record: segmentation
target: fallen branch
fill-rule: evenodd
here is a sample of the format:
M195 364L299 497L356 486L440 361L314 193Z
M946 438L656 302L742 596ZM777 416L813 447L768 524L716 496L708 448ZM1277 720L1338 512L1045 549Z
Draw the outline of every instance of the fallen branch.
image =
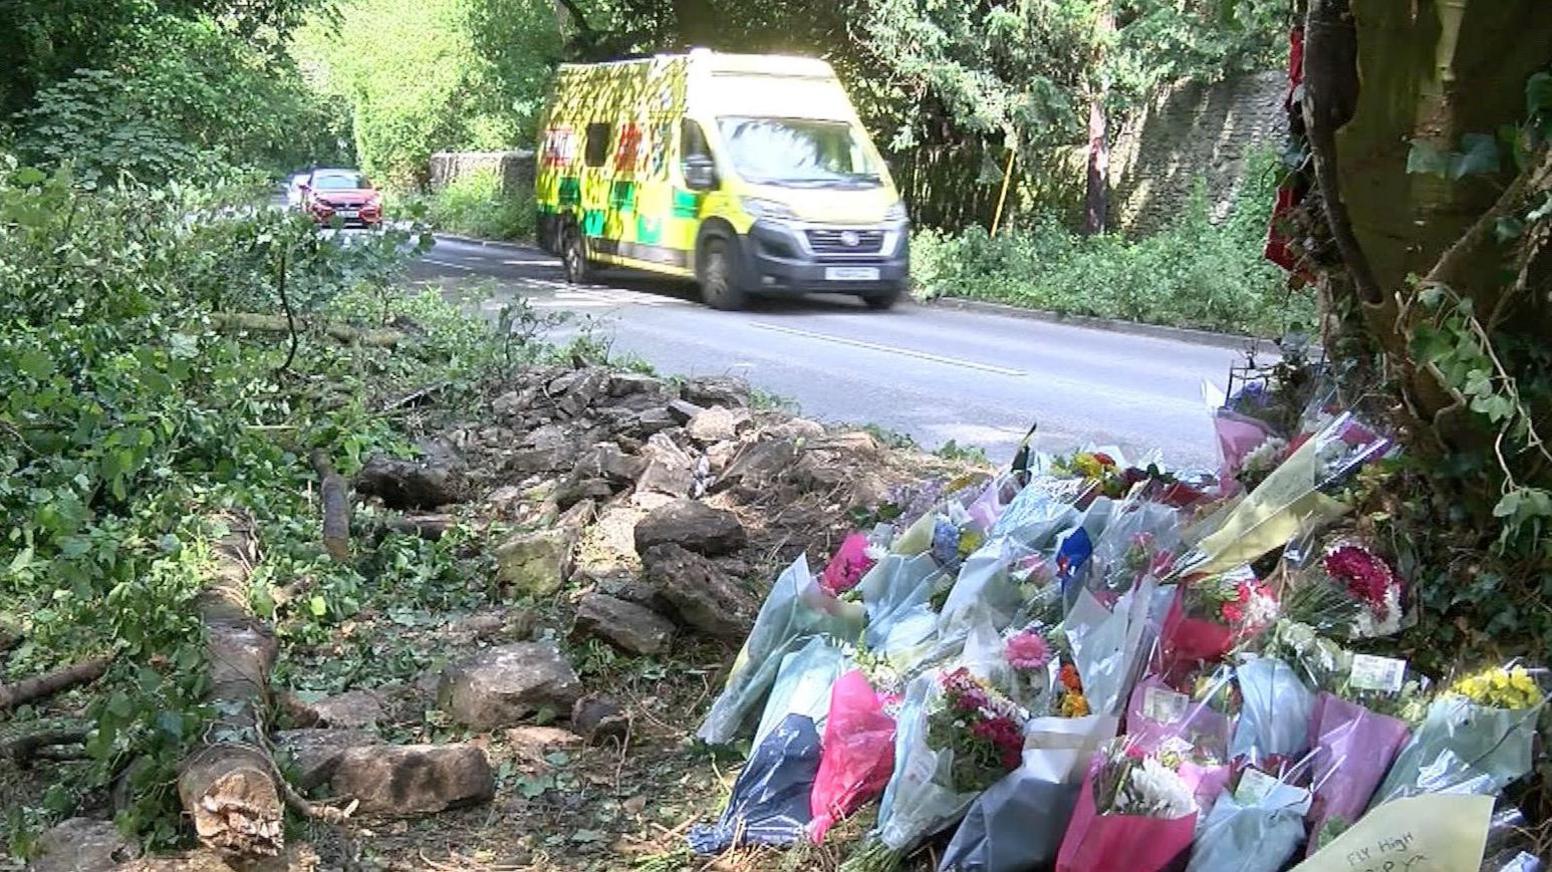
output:
M8 760L18 767L25 768L35 761L42 759L57 759L52 755L44 752L50 749L57 750L62 746L83 744L88 736L87 729L56 729L42 731L17 737L0 745L0 759Z
M304 798L288 783L281 781L282 788L285 795L286 805L303 817L331 824L341 824L348 820L359 805L359 799L352 799L349 804L342 808L312 802Z
M279 651L273 633L253 616L248 605L249 552L253 541L250 529L234 529L216 545L216 570L195 603L206 635L206 655L210 670L210 689L206 697L218 713L201 745L183 761L177 783L180 800L202 844L244 856L278 855L284 844L282 786L269 751L265 750L261 713L267 708L268 678Z
M343 344L373 347L394 348L406 339L405 334L397 330L381 329L362 329L340 324L324 324L320 329L326 335ZM285 316L238 312L234 313L216 313L212 316L218 327L229 330L268 333L291 334L291 328Z
M67 689L94 681L103 675L111 662L112 657L102 657L79 663L48 673L11 684L0 684L0 713L31 701L48 697Z
M321 447L310 453L311 464L320 479L320 499L322 507L322 538L326 551L335 562L347 562L350 556L350 521L352 512L348 485L345 479L334 470L326 452Z
M381 529L383 533L391 532L414 536L430 541L439 541L457 522L453 516L441 513L406 515L387 518L381 522Z

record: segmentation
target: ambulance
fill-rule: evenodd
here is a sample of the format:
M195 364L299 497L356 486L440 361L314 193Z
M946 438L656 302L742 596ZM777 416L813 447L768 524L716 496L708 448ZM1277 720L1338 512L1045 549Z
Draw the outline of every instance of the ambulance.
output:
M738 310L754 295L851 294L882 310L902 297L908 280L908 219L895 185L831 67L823 61L799 57L725 54L697 48L686 54L559 68L552 97L541 118L535 187L540 244L561 258L568 281L586 284L598 266L619 266L694 279L708 305Z

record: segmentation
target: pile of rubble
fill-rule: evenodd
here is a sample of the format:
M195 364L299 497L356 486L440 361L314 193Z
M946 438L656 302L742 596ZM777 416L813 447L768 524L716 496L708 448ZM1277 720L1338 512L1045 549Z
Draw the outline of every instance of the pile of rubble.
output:
M594 366L527 370L479 408L456 414L461 423L427 436L418 459L371 458L353 481L355 496L371 510L354 512L355 548L372 547L362 528L438 538L457 523L481 528L499 603L443 629L462 649L447 665L402 688L358 689L310 701L277 688L281 723L269 732L292 787L351 803L354 816L412 817L490 801L498 790L484 735L534 746L536 757L552 747L625 741L632 713L604 687L587 687L565 649L597 639L627 656L667 655L679 642L724 646L723 663L749 633L775 571L801 553L825 556L857 522L856 513L894 500L924 478L962 470L925 454L885 449L867 431L832 429L777 409L757 407L743 381L719 377L676 381ZM77 819L45 841L36 869L171 869L188 857L113 865L124 856L123 843L74 838ZM473 740L434 744L391 744L381 728L415 719L428 707ZM98 850L100 862L80 856Z

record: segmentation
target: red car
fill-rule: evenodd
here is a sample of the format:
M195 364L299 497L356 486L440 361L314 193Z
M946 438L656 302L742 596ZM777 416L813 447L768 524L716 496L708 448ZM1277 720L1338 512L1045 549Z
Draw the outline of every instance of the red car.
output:
M345 226L361 226L374 229L379 228L382 222L382 208L380 192L373 188L369 180L358 171L346 169L315 169L302 184L302 209L321 225L331 225L337 218Z

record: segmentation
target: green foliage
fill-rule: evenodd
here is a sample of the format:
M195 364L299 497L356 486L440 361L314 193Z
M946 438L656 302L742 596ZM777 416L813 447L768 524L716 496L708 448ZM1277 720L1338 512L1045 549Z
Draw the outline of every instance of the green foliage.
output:
M255 603L274 603L273 585L312 575L322 579L304 602L319 622L342 620L369 597L363 571L410 590L445 589L457 572L456 543L389 542L359 569L332 565L321 557L306 454L312 447L325 447L347 474L370 452L409 450L382 409L386 399L435 381L455 400L509 360L488 324L460 316L436 295L405 296L388 285L410 244L403 234L372 238L319 235L304 218L275 210L237 207L242 192L124 186L87 192L65 171L47 175L0 157L0 323L0 512L9 522L0 537L0 618L20 626L26 640L0 661L0 679L9 680L104 652L116 655L108 676L91 690L90 772L71 789L99 789L122 772L134 801L120 822L153 844L169 844L180 833L172 771L207 720L202 634L191 603L210 571L209 545L235 516L256 520L266 565L254 582ZM395 350L347 347L304 327L301 353L291 355L287 337L239 337L217 329L217 313L237 309L278 312L281 287L301 322L413 325L414 345ZM67 791L53 798L52 813L67 814L75 805Z
M315 88L344 100L351 108L356 146L363 168L385 185L401 189L419 188L428 173L430 155L439 150L512 148L535 141L534 124L553 63L559 56L559 36L550 6L535 0L435 0L409 5L391 0L352 0L339 6L338 15L315 21L299 35L294 52Z
M1287 291L1283 272L1260 257L1270 202L1269 173L1255 172L1225 219L1211 224L1205 199L1199 191L1183 218L1163 232L1135 241L1112 235L1082 238L1049 219L992 238L978 227L953 236L926 230L912 239L913 281L924 296L952 295L993 301L1062 313L1275 336L1313 324L1313 300Z
M459 177L425 198L426 218L436 229L488 239L513 240L529 240L533 238L535 225L535 208L531 191L503 192L499 175L493 171L484 170Z
M122 173L151 184L171 179L210 179L235 166L252 166L273 172L299 165L310 157L327 158L337 154L340 129L334 110L316 101L293 68L273 60L211 21L163 17L125 34L104 66L81 69L38 92L33 107L18 116L18 152L33 164L54 165L72 161L81 180L112 182Z

